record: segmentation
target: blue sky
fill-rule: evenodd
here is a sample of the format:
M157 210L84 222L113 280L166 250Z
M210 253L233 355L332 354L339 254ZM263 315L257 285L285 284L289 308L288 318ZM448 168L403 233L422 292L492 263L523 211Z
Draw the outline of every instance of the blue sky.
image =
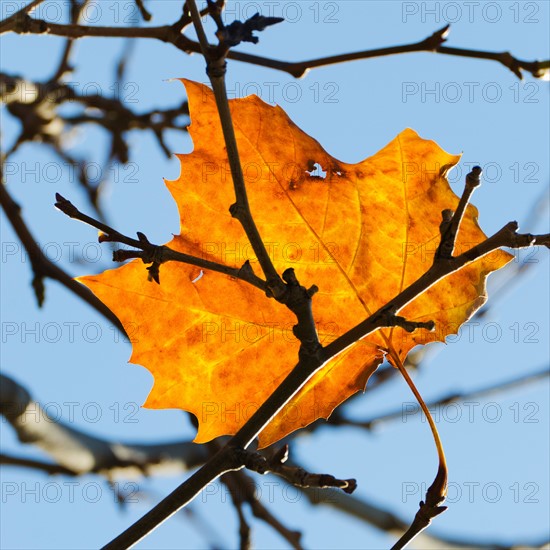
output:
M498 63L425 53L418 53L317 68L299 80L272 70L229 61L228 88L235 97L251 92L282 106L300 127L318 140L332 156L353 163L377 152L407 126L452 153L464 153L460 168L449 178L459 194L468 168L477 163L485 168L486 180L474 197L482 229L489 235L511 220L518 220L522 231L548 232L548 83L526 76L522 82ZM30 287L31 267L4 215L1 219L2 263L2 370L26 386L36 399L73 426L109 438L145 442L193 437L193 430L178 411L138 410L153 383L147 370L127 363L131 348L104 319L53 281L46 282L46 305L38 311ZM436 521L433 532L494 541L523 541L548 535L549 385L547 380L512 391L434 410L450 466L450 510ZM286 17L287 21L262 33L259 45L239 45L240 50L285 60L295 60L418 41L451 21L448 46L511 52L521 59L548 59L548 2L445 2L307 1L295 2L229 2L235 18L245 19L256 11ZM549 304L547 250L517 252L517 262L533 262L527 274L499 295L489 313L446 345L433 345L415 381L427 400L455 391L473 389L533 371L548 364ZM138 481L137 501L121 513L102 478L87 475L71 491L64 478L49 478L39 473L2 468L1 547L6 548L87 548L100 546L133 522L181 481L181 476ZM359 479L358 495L411 519L436 470L435 454L426 422L406 415L371 434L344 428L325 428L295 441L291 452L309 469ZM89 274L110 267L110 250L97 244L95 230L67 219L52 206L57 191L85 209L86 201L69 169L38 145L26 145L10 160L8 186L43 249L73 275ZM132 148L130 167L114 166L101 204L113 226L129 235L142 230L152 242L167 242L180 229L176 208L161 178L174 179L180 170L176 158L166 160L151 134L133 132L129 138ZM199 55L187 56L168 45L140 40L131 57L125 82L116 91L137 111L176 104L185 96L182 85L170 79L183 77L205 82L204 62ZM259 490L285 525L304 531L304 546L312 548L388 548L391 539L328 508L312 507L272 479L255 477ZM51 76L64 41L55 37L3 35L1 70L39 80ZM125 44L116 38L80 41L73 55L78 69L68 79L81 89L112 92L113 66ZM197 499L192 508L216 532L215 543L226 549L237 546L237 517L222 487L215 485ZM184 515L172 519L139 546L143 548L208 548L208 541ZM397 380L355 401L350 410L358 419L405 407L414 401L403 381ZM104 170L105 138L96 128L71 136L74 153L91 153L98 173ZM120 25L131 12L130 2L102 0L87 15L89 24ZM2 423L2 446L8 453L42 458L41 452L17 442L9 425ZM176 20L182 2L159 0L151 4L155 25ZM253 540L258 548L286 548L284 540L255 520ZM9 147L19 126L2 110L2 148ZM191 151L189 136L170 131L167 144L176 153ZM39 14L54 19L65 3L47 0ZM534 203L546 196L546 208L540 217L530 215ZM489 294L507 280L505 272L490 279ZM0 7L0 18L22 4L5 1Z

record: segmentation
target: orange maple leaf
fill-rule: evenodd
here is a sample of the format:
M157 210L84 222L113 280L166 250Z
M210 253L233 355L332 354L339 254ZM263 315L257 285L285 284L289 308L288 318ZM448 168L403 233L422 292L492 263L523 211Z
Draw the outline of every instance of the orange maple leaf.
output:
M444 176L461 158L444 152L435 142L421 139L413 130L406 129L376 155L356 164L346 164L330 156L318 142L299 129L280 107L270 106L254 95L230 103L252 214L278 273L292 266L303 286L317 285L320 289L313 299L313 309L322 345L326 345L374 312L427 271L440 240L441 211L456 208L458 200ZM245 282L182 263L169 262L161 266L161 285L148 282L142 261L137 259L121 267L81 279L117 316L125 327L133 328L134 342L130 362L143 365L154 375L154 385L144 405L149 408L180 408L194 413L200 423L195 442L206 442L217 436L235 433L282 381L297 362L299 343L291 331L296 319L288 309ZM295 396L260 434L260 446L268 445L321 417L327 418L337 405L366 386L368 379L385 357L403 360L412 347L456 334L459 328L486 300L485 281L488 274L509 262L511 256L500 249L473 262L429 288L399 313L411 321L435 321L435 334L419 328L410 334L400 328L380 329L333 358ZM240 223L227 212L235 199L222 132L212 92L201 84L185 81L192 120L190 131L195 151L179 156L182 170L178 179L166 183L180 211L181 233L167 245L176 250L239 268L248 259L258 275L262 274ZM476 208L468 206L457 237L455 252L460 254L487 238L478 226Z

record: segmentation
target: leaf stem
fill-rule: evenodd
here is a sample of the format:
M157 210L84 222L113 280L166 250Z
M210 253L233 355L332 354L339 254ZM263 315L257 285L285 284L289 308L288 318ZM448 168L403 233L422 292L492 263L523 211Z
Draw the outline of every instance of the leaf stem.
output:
M434 439L438 455L439 464L436 476L432 484L428 489L426 495L426 501L421 501L419 509L412 523L409 528L396 543L391 550L401 550L421 532L431 524L431 520L445 511L448 508L440 505L444 502L447 492L447 488L448 470L443 446L436 426L432 416L422 397L403 364L400 358L396 353L392 353L391 356L393 362L397 367L415 396L427 419Z
M400 372L410 388L427 418L431 430L433 435L438 454L440 465L446 468L446 461L443 446L436 426L432 416L421 395L403 364L403 363L397 354L393 353L392 358Z

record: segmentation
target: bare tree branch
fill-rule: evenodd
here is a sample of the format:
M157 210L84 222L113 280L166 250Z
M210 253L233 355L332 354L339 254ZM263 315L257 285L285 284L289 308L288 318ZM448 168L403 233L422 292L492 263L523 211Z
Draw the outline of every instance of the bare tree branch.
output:
M31 2L4 20L0 22L0 33L11 30L16 27L19 22L26 17L39 5L45 0L32 0Z
M132 477L178 471L186 471L204 462L208 456L207 448L187 441L158 444L130 444L102 439L83 432L61 422L51 420L44 409L34 400L26 389L11 378L0 374L0 411L16 432L18 439L24 443L31 443L46 452L55 460L55 464L41 467L38 463L32 464L28 460L20 465L42 469L50 468L49 473L59 473L78 475L95 472L104 475L109 479L117 477ZM15 464L14 460L4 457L3 463Z
M244 177L241 165L235 132L228 101L225 81L226 69L226 56L230 47L221 41L218 47L214 48L208 43L201 19L200 13L194 0L188 0L187 4L190 10L196 32L199 38L202 53L207 65L207 73L213 88L217 108L221 124L231 172L236 201L229 209L232 216L240 222L256 255L267 282L267 287L276 299L283 296L286 291L285 285L276 270L259 233L250 209Z
M77 476L79 474L73 470L60 465L21 457L17 457L7 454L2 453L0 456L0 464L13 466L36 470L41 471L49 475L58 475Z
M398 54L425 51L468 58L492 60L500 63L511 70L518 78L522 79L522 70L530 73L536 78L543 78L548 72L548 62L519 60L508 52L491 52L442 46L449 31L449 24L425 39L415 43L324 57L296 62L290 62L277 60L240 52L232 51L228 53L228 58L285 72L297 78L302 77L309 69L346 62ZM201 51L200 44L186 37L180 33L182 26L177 32L174 26L147 27L103 27L64 25L32 18L24 14L17 20L10 18L0 23L0 33L7 32L41 34L49 34L77 39L88 37L116 37L150 38L170 43L185 53L197 53Z
M5 185L1 181L0 186L0 203L7 217L29 256L34 276L32 283L39 306L44 302L45 288L42 279L49 278L56 280L95 309L115 326L124 334L126 333L118 318L97 298L86 288L75 280L45 256L24 221L20 213L20 209L8 192Z
M169 129L183 130L186 125L177 122L178 117L189 114L186 101L173 108L161 110L157 109L137 115L116 96L108 97L98 94L80 94L69 84L61 82L57 79L44 82L30 82L18 76L0 72L0 98L7 104L10 114L21 121L23 129L14 146L3 156L4 160L17 149L22 142L35 140L54 145L58 151L61 147L60 141L63 130L68 126L90 123L101 127L108 131L111 137L111 150L109 156L124 163L128 162L128 147L124 140L124 134L131 130L149 130L154 133L164 153L170 158L171 154L164 141L163 132ZM59 108L66 103L82 106L82 113L70 115L59 114ZM57 72L69 70L62 63Z
M330 488L338 488L349 494L353 493L357 486L356 479L337 479L333 476L329 474L313 474L300 467L286 465L285 463L288 459L289 449L287 444L267 459L263 454L243 450L241 453L241 459L245 467L250 470L254 471L263 475L270 473L274 474L283 478L293 485L303 488L315 487L323 489Z
M160 246L150 243L143 233L138 232L138 239L127 237L104 223L94 219L81 212L69 201L60 195L56 194L56 207L69 217L76 219L100 230L99 242L111 242L122 243L138 249L137 251L121 250L115 251L113 255L113 261L123 261L133 258L141 258L144 263L153 265L148 268L150 278L160 284L159 273L160 264L170 261L175 261L192 265L227 275L247 282L263 291L268 290L264 281L255 275L248 261L240 268L234 268L212 261L176 251L165 245Z

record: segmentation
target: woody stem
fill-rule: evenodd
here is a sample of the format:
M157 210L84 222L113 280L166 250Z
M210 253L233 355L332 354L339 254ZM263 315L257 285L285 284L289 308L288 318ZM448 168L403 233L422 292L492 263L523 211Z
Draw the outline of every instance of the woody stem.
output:
M191 13L192 20L200 42L202 52L207 62L207 71L213 90L224 137L235 192L236 202L230 208L231 215L241 223L257 257L270 289L275 298L281 297L285 292L285 284L277 272L272 262L252 216L249 203L239 155L238 147L227 95L225 79L226 69L226 57L229 50L221 43L216 49L209 44L202 24L200 13L196 4L195 0L188 0L187 5Z

